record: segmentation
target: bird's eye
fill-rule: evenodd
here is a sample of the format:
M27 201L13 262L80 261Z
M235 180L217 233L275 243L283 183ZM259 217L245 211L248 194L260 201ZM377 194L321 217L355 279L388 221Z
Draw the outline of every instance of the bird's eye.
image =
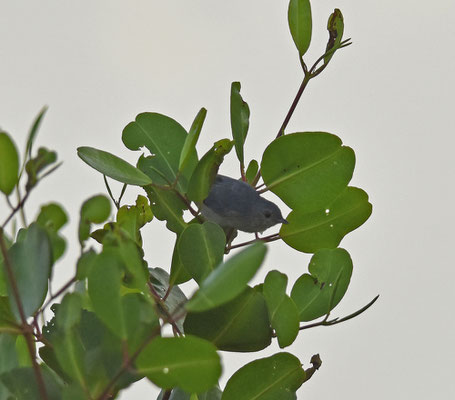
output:
M264 210L264 215L266 218L270 218L271 216L271 212L267 210L265 212Z

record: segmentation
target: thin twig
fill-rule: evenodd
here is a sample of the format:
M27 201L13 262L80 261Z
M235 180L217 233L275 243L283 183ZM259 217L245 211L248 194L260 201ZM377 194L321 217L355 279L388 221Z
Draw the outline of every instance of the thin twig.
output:
M25 314L18 287L15 278L4 239L3 227L0 231L0 246L4 262L3 262L13 294L20 317L21 321L21 330L26 342L37 384L41 399L46 400L48 399L43 377L38 363L36 357L33 336L33 328L27 323L27 319Z
M74 283L76 282L76 277L73 277L60 289L53 295L52 295L47 301L40 309L36 314L37 315L40 313L44 312L44 311L49 305L53 300L59 296L65 291Z
M23 199L19 201L19 203L14 208L11 212L10 214L4 222L1 227L3 229L18 211L21 210L28 197L30 193L30 191L28 191L25 195Z
M229 247L229 250L241 247L246 246L255 242L259 240L259 241L270 242L281 239L281 238L278 233L256 239L238 244L234 245Z

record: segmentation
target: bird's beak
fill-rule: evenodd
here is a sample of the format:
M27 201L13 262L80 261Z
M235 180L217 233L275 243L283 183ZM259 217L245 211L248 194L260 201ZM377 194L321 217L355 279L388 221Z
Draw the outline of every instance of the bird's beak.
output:
M289 224L289 223L286 219L282 218L281 218L280 222L283 224Z

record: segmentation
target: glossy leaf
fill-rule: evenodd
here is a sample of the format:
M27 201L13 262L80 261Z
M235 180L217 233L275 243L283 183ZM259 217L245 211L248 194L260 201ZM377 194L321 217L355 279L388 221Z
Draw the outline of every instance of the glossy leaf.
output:
M7 195L11 194L18 181L19 165L19 156L15 144L8 134L0 131L0 191Z
M256 242L233 256L215 269L202 283L199 289L186 305L188 311L198 312L208 310L221 305L233 299L245 290L247 284L257 271L263 262L267 248L262 242Z
M155 113L142 113L136 116L135 121L129 123L124 129L122 135L123 144L131 150L140 150L144 145L150 151L151 155L146 157L141 156L138 166L143 172L151 178L154 183L161 185L166 185L174 182L178 176L177 188L181 193L185 193L189 178L197 162L197 155L195 149L190 150L185 166L179 175L179 170L180 156L187 137L187 133L183 127L173 119L161 114Z
M292 299L286 294L287 276L275 270L268 272L263 287L263 294L267 304L271 324L276 333L278 341L280 347L283 348L292 344L297 336L299 329L299 315L297 307Z
M257 161L253 159L250 162L248 165L246 172L246 179L248 183L252 184L255 177L259 169L259 165Z
M190 200L197 202L202 202L207 197L218 171L219 167L223 161L226 154L230 152L234 143L227 139L223 139L214 143L213 147L204 155L198 163L194 171L190 181L187 194Z
M305 380L305 372L302 368L300 361L290 353L279 353L270 357L259 359L251 362L240 369L229 379L223 393L222 400L295 400L297 390Z
M79 240L82 244L82 242L89 238L91 223L102 223L109 217L111 209L111 204L109 200L106 196L102 195L97 195L90 198L84 202L81 208L80 216L79 231Z
M312 23L311 6L309 0L290 0L288 10L288 21L291 34L294 42L298 50L300 58L304 55L310 46L312 31Z
M202 126L206 117L207 111L205 108L201 108L194 120L192 124L189 132L186 138L180 155L179 168L180 172L185 166L185 165L190 158L192 153L195 151L197 142L202 128Z
M120 182L132 185L144 186L152 183L152 179L140 170L126 161L108 152L90 147L79 147L77 150L78 156L87 164L102 174Z
M216 384L221 373L220 359L217 353L214 345L202 339L188 335L184 337L177 337L167 338L159 337L153 340L142 352L137 359L136 364L139 372L146 375L153 383L162 388L168 389L177 386L190 393L195 393L202 392L209 389Z
M315 211L330 204L346 187L352 177L355 163L355 156L352 149L342 145L341 139L329 133L319 132L304 132L282 136L274 140L265 150L261 164L261 170L264 181L269 189L276 194L292 209L307 213L311 211Z
M349 254L345 249L338 248L336 249L324 249L315 253L310 262L309 267L309 271L312 275L306 274L302 275L295 283L292 291L291 296L297 306L301 321L310 321L325 315L339 303L347 290L352 273L353 265Z
M244 143L248 132L250 112L248 104L243 99L240 93L241 86L240 82L232 82L231 87L230 109L232 134L235 144L235 148L238 159L243 167L244 164Z
M224 251L226 242L226 238L223 229L216 224L209 222L202 224L190 224L181 234L178 241L178 248L180 260L183 266L190 275L200 284L215 268L223 259Z
M28 229L23 231L23 240L14 244L9 250L10 261L12 266L13 273L21 300L24 313L27 318L32 315L43 303L47 293L48 281L51 272L52 262L52 251L50 241L46 232L34 222ZM11 286L8 283L8 291L11 304L11 309L17 320L19 320L20 316Z
M184 230L187 225L183 219L183 210L187 208L187 207L183 201L175 192L155 187L147 187L146 190L152 211L156 218L162 221L166 221L166 227L170 230L178 234L179 234Z
M251 288L247 287L245 291L235 298L219 307L204 312L190 313L185 317L184 327L185 333L195 335L210 341L220 350L228 351L245 352L258 351L263 349L270 345L272 332L270 325L267 308L262 294Z
M345 235L362 225L369 217L372 211L372 206L368 201L368 196L363 190L353 187L348 187L333 203L328 205L327 208L312 212L303 212L299 210L291 212L287 218L289 225L283 225L280 231L280 235L287 244L297 250L307 253L313 253L322 248L336 248L339 244Z
M328 20L327 28L329 35L329 39L327 44L326 51L327 52L333 49L337 49L341 42L343 36L344 28L344 22L342 13L339 9L335 9L333 13L330 16ZM333 56L334 52L333 52L325 57L324 58L324 63L326 64L330 61Z

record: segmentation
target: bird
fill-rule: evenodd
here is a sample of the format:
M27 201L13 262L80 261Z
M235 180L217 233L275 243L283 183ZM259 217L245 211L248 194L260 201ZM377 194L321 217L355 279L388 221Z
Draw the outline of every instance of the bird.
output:
M209 221L217 223L224 229L233 229L256 234L265 230L279 223L285 224L289 223L283 217L280 210L276 204L264 198L250 185L246 182L218 174L210 189L208 196L202 203L201 212L204 217Z

